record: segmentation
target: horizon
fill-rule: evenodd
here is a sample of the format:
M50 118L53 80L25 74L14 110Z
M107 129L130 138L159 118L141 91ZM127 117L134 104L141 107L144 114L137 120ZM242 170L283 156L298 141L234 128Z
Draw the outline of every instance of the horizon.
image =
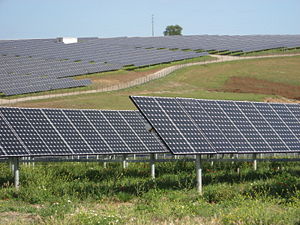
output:
M193 35L185 34L179 36L200 36L204 35L211 36L280 36L296 36L300 35L300 33L298 34L233 34L235 35L227 34L191 34ZM63 36L63 38L95 38L104 39L124 37L128 38L141 37L145 38L150 37L164 37L164 35L160 35L162 36L124 36L106 37L99 37L93 36L95 37L81 36L75 37L67 36ZM60 37L56 37L38 38L29 38L11 39L0 39L1 41L10 40L14 41L19 40L31 40L48 39L52 39L61 38L61 35Z

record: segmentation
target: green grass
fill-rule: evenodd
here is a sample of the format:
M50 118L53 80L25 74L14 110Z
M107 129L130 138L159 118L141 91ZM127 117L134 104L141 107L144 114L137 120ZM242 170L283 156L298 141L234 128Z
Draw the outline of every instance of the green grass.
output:
M158 163L156 167L157 175L156 180L151 180L149 164L142 163L130 163L128 169L123 170L119 163L110 163L106 169L99 163L36 163L34 167L26 166L21 166L21 188L17 192L12 186L13 179L6 163L0 164L0 224L9 215L15 215L9 222L22 221L22 225L27 222L51 224L208 224L300 224L300 163L290 163L266 162L258 164L258 170L253 172L251 163L217 163L212 167L209 163L203 162L203 173L204 193L201 197L195 190L195 177L194 164L190 162L172 162L168 163ZM240 174L236 173L236 167L240 167Z
M243 56L241 57L250 56L263 56L283 54L299 54L300 52L300 47L296 47L298 48L280 48L264 50L252 52L245 53L241 51L237 51L233 52L229 51L219 51L215 50L213 51L209 51L211 55L212 54L222 55L237 56Z
M285 54L298 54L300 53L300 49L299 47L297 48L283 48L273 49L261 51L245 53L233 53L228 55L231 55L250 56L259 56L268 55Z
M278 97L275 95L268 95L253 93L241 93L223 92L215 91L221 88L230 77L247 77L293 85L300 85L300 66L299 62L300 56L288 57L244 60L187 67L176 71L165 77L160 79L151 81L142 85L114 92L89 94L74 96L57 98L45 100L39 100L21 103L16 106L72 108L85 108L108 109L135 109L128 97L130 95L139 95L179 97L185 97L209 99L224 99L239 100L262 101L268 97Z

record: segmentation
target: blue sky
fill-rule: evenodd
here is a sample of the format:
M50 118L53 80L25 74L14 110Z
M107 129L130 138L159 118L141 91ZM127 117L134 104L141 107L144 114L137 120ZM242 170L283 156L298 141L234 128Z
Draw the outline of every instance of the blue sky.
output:
M300 34L300 0L204 0L126 0L42 0L0 0L0 39L46 38L62 36L83 37L93 36L104 37L129 36L151 36L151 15L154 14L155 26L155 36L161 36L164 30L167 25L178 24L183 27L183 34L227 34L231 35L236 34Z

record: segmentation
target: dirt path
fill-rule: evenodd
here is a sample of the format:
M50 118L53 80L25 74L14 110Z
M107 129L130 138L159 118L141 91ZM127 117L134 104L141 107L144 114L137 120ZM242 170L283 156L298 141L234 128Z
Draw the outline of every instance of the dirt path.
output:
M0 105L12 104L15 103L28 101L35 100L47 99L59 97L87 94L104 92L120 90L142 84L150 81L156 79L163 77L181 68L195 65L199 65L210 64L214 63L230 61L243 60L263 58L267 58L287 56L296 56L300 54L282 54L280 55L258 56L240 57L242 56L233 56L211 55L211 56L216 58L216 60L207 61L183 64L171 66L160 70L154 73L146 75L147 76L137 78L137 79L122 83L122 84L115 85L94 90L78 91L66 93L54 94L45 95L37 96L33 96L6 100L8 99L0 99Z

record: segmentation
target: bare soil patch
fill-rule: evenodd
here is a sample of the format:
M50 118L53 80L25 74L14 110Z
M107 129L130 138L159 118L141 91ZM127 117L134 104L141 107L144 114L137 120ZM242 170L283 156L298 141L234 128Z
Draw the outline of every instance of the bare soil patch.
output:
M41 218L38 216L26 213L12 212L2 212L4 213L0 213L0 224L30 224L37 223L41 222Z
M260 94L275 95L282 96L286 98L291 99L300 100L300 86L291 85L287 84L280 83L259 79L247 77L232 77L227 80L222 88L217 90L218 91L226 92L241 93L255 93Z
M94 87L97 88L102 88L120 84L132 81L136 79L141 77L145 77L150 74L154 73L160 70L161 69L151 69L153 70L141 71L124 71L124 73L120 74L110 74L99 76L85 77L84 79L88 78L89 79L92 81Z

